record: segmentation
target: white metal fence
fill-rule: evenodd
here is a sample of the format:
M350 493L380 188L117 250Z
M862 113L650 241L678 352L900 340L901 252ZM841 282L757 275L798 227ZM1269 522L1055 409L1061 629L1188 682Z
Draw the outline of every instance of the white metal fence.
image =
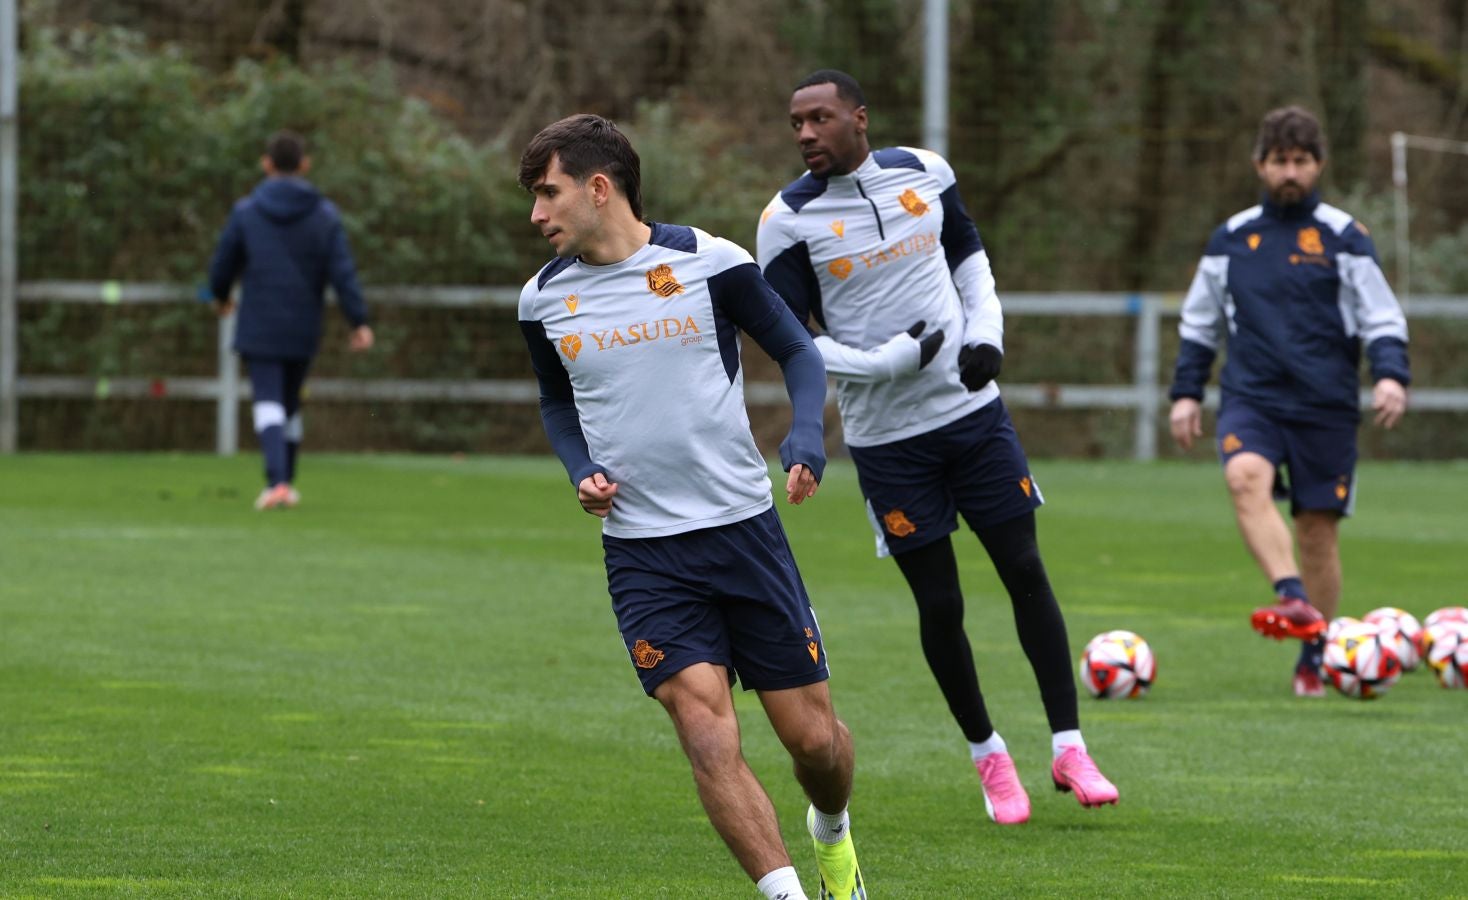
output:
M1162 323L1177 317L1179 295L1096 293L1009 293L1001 296L1006 316L1119 317L1134 319L1134 352L1130 384L1002 384L1006 403L1015 408L1128 410L1135 414L1133 457L1141 461L1156 458L1159 417L1165 400L1166 386L1159 384ZM249 399L249 385L240 379L238 361L230 350L232 318L219 321L216 376L163 378L19 375L10 388L16 397L0 399L15 404L18 398L161 397L214 400L216 404L216 450L223 456L238 452L238 406ZM311 379L313 398L363 400L537 403L538 388L534 380ZM197 302L196 288L175 284L100 282L35 282L19 284L18 297L24 303L148 304ZM370 304L385 306L515 308L519 298L518 287L378 286L364 290ZM1416 296L1411 299L1409 320L1468 319L1468 296ZM1411 406L1418 410L1468 411L1468 389L1412 389ZM746 382L746 401L756 405L788 403L783 383ZM1217 404L1217 389L1210 389L1206 404ZM1362 390L1362 405L1369 405L1370 391Z

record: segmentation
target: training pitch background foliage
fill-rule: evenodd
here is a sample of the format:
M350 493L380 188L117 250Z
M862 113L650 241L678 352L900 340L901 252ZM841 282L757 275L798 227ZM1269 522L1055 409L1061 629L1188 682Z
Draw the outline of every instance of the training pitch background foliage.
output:
M756 896L704 818L666 716L639 692L609 612L596 522L581 512L560 469L550 460L308 456L300 510L262 516L249 508L258 486L257 459L163 456L23 456L0 459L0 897L485 897ZM1217 467L1202 464L1036 463L1049 504L1039 513L1042 547L1069 621L1073 651L1098 631L1127 627L1149 639L1159 658L1158 686L1141 702L1082 702L1083 729L1096 759L1121 788L1121 805L1090 812L1050 788L1044 716L996 579L971 535L957 541L982 683L1035 807L1030 824L1002 830L987 821L975 774L918 649L913 606L892 563L875 559L851 468L837 461L812 503L781 509L826 634L837 709L854 731L858 761L852 825L872 896L1462 896L1468 869L1463 813L1468 692L1442 691L1427 672L1410 673L1381 701L1295 700L1287 684L1295 650L1250 633L1246 614L1268 594L1239 543ZM1463 562L1468 466L1374 464L1363 466L1357 519L1343 526L1347 614L1393 603L1417 614L1468 601ZM739 697L747 756L772 795L807 890L816 887L799 791L752 695Z

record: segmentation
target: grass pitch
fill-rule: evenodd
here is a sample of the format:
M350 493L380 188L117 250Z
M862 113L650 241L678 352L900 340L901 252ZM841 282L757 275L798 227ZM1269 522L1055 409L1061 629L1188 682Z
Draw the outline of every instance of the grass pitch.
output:
M672 731L658 705L642 696L618 639L605 588L597 528L552 460L307 456L298 511L253 513L257 460L167 456L21 456L0 459L0 897L756 897L704 818ZM1083 727L1093 754L1123 792L1120 806L1089 812L1050 788L1045 718L1004 598L976 539L956 536L969 602L968 626L993 718L1010 745L1035 808L1027 826L1000 829L987 821L975 774L917 647L914 609L894 565L876 560L850 465L837 462L811 504L781 509L826 634L837 707L858 742L853 829L873 898L960 896L1461 896L1468 873L1464 785L1468 770L1468 692L1446 692L1419 670L1379 701L1295 700L1287 686L1295 649L1253 636L1246 615L1268 592L1239 544L1217 467L1203 464L1037 463L1048 506L1039 513L1042 549L1068 619L1073 650L1098 631L1128 627L1149 639L1159 659L1158 685L1144 701L1082 701ZM1357 518L1343 526L1347 614L1391 603L1418 614L1468 601L1464 582L1468 465L1363 465ZM816 888L800 793L753 697L740 696L747 757L770 791L808 891Z

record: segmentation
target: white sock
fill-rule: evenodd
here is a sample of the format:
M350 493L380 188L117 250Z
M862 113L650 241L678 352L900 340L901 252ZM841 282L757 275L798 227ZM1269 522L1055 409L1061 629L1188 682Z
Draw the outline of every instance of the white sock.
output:
M1056 732L1052 735L1052 748L1053 756L1057 758L1070 746L1078 746L1084 751L1086 747L1080 731L1076 729Z
M1007 745L996 730L988 739L980 743L969 742L972 759L976 763L992 754L1007 751Z
M809 822L809 829L813 838L823 843L831 845L840 843L847 835L849 824L849 817L846 807L836 814L827 814L812 806L811 809L813 814Z
M769 872L757 882L757 887L768 900L808 900L793 866L787 866Z

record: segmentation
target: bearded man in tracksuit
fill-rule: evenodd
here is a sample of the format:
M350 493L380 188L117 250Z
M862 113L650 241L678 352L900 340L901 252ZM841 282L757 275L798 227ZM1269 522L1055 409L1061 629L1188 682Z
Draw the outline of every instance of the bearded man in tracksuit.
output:
M808 172L779 192L762 213L757 254L766 278L807 327L824 331L815 341L837 386L844 432L876 535L878 556L893 555L917 602L923 653L966 740L981 783L987 813L999 825L1027 822L1031 807L1006 744L990 722L963 622L963 600L951 538L960 513L984 546L1010 596L1019 637L1036 677L1052 734L1052 777L1057 789L1072 791L1085 807L1117 802L1117 788L1098 771L1082 740L1065 624L1038 549L1034 511L1043 501L995 381L1002 358L1003 319L986 252L958 192L952 167L931 151L900 147L871 150L867 138L867 111L860 85L844 71L820 70L805 78L792 95L789 121Z
M245 361L252 386L254 427L263 453L266 486L255 502L256 509L295 507L301 497L293 485L298 451L304 432L300 409L303 385L321 338L325 285L331 284L350 327L349 347L356 352L370 349L374 340L339 211L304 177L312 165L303 138L285 130L270 137L260 164L267 177L250 195L235 204L210 265L209 283L219 316L234 312L231 290L236 278L242 281L242 298L233 347Z
M1383 274L1367 230L1348 213L1320 201L1315 189L1325 162L1325 142L1319 122L1304 108L1286 107L1269 112L1260 123L1253 160L1264 190L1262 203L1234 215L1212 234L1183 305L1180 349L1172 388L1171 433L1185 450L1202 434L1200 403L1219 345L1226 340L1228 357L1221 374L1221 404L1217 423L1218 449L1243 540L1275 591L1275 602L1255 610L1250 624L1265 636L1303 640L1292 684L1298 696L1323 696L1319 669L1327 620L1336 614L1342 582L1337 523L1354 508L1361 349L1365 344L1373 382L1372 406L1377 425L1392 429L1404 414L1409 377L1406 319ZM1273 501L1288 497L1294 522L1294 537Z

